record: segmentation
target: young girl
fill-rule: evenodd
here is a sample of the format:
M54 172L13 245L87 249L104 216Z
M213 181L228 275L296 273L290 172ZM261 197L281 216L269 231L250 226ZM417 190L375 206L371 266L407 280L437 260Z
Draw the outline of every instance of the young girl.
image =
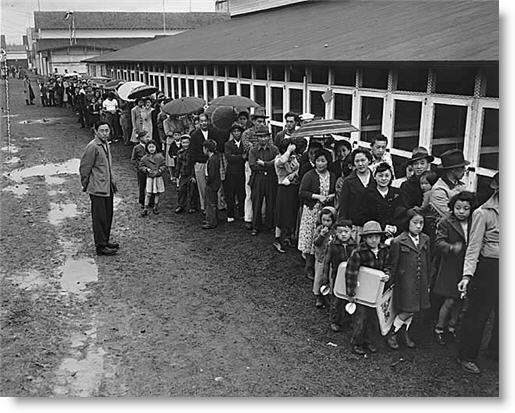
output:
M139 167L140 171L145 172L147 177L146 182L146 189L144 209L142 213L142 217L148 215L148 210L151 196L154 194L154 204L153 213L158 214L158 210L159 194L166 192L162 175L166 169L165 160L161 153L156 153L157 149L156 141L151 140L146 145L146 150L147 154L141 159Z
M390 248L390 255L389 268L394 286L393 299L395 308L398 314L395 319L391 330L387 336L387 345L392 349L398 349L397 335L404 325L403 336L404 342L409 349L416 346L409 336L408 332L415 313L430 308L429 293L429 272L431 259L428 236L422 232L424 225L424 217L420 208L415 207L406 212L407 221L404 231L392 241Z
M335 219L336 211L334 207L325 207L320 211L319 218L319 224L315 230L314 237L315 261L315 266L314 264L315 271L313 285L313 290L316 300L315 304L317 308L321 308L325 307L325 302L324 298L321 294L320 289L322 285L323 273L323 265L328 243L334 236L334 232L332 229Z
M452 215L443 219L438 223L436 235L436 249L442 254L433 292L445 298L439 312L438 320L434 331L437 342L441 345L445 345L446 341L444 329L449 318L447 329L450 337L455 338L456 325L461 307L457 285L461 279L463 272L463 265L468 241L471 216L475 202L475 195L467 190L453 196L448 204Z

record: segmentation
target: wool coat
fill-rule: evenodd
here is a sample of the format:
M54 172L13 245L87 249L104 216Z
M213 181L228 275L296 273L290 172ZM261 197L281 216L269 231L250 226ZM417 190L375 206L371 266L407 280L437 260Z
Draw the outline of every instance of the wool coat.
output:
M463 266L467 244L468 234L464 234L461 224L453 214L448 217L443 219L438 223L437 228L435 244L437 251L440 253L441 257L434 287L433 292L444 297L455 298L459 297L457 286L462 277L463 271ZM460 252L456 254L450 250L451 245L457 242L461 242L463 246ZM470 232L471 223L469 218L468 232Z
M379 222L384 231L386 224L391 225L400 226L397 217L402 209L400 199L400 191L398 188L390 187L385 197L381 195L375 186L370 186L361 195L361 207L358 216L358 221L354 224L362 226L366 222L372 220Z
M430 252L429 237L422 232L419 236L419 243L417 248L406 230L393 240L390 246L390 258L388 266L391 277L391 282L395 285L393 294L394 306L398 312L417 312L430 308L429 293L429 280L431 256Z
M155 152L157 153L153 154L146 154L141 160L139 166L139 171L147 173L147 177L157 177L161 176L166 170L165 157L160 153ZM147 172L149 168L150 172Z
M346 273L346 285L347 295L351 297L355 296L355 291L357 287L357 281L360 268L362 266L380 270L385 272L385 274L390 275L390 271L388 266L389 262L389 248L383 244L378 245L378 252L377 257L366 243L362 242L357 248L355 248L347 262Z
M231 139L225 143L224 153L227 160L227 175L245 175L245 167L246 155L244 146L242 141L238 147L233 139Z
M361 211L362 209L361 198L367 188L375 186L375 180L370 172L370 179L367 186L364 186L354 170L349 176L344 179L338 202L339 209L338 214L338 219L350 219L354 225L362 226L365 222L362 222Z
M299 189L299 197L303 203L312 209L319 200L312 199L312 194L320 194L320 179L318 174L316 170L312 169L307 172L302 179ZM329 172L330 176L329 191L329 195L335 194L335 188L336 178L333 172ZM329 205L333 205L332 201Z
M352 238L346 243L335 237L334 240L329 243L325 257L324 262L322 284L329 284L333 287L337 274L339 265L343 262L346 262L350 256L352 252L356 247L356 243Z
M81 159L79 170L83 191L95 196L107 197L116 192L116 185L111 166L112 161L108 143L103 143L98 137L89 142Z
M403 182L400 188L400 194L402 203L407 210L416 206L421 206L423 201L423 193L420 187L420 181L418 176L412 175L410 178Z

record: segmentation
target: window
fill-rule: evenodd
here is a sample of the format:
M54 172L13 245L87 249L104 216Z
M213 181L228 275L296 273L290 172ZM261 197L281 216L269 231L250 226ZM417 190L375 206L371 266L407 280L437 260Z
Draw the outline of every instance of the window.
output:
M241 84L241 96L244 96L250 98L250 85L248 84Z
M484 109L484 113L482 133L479 163L480 167L498 170L499 168L499 111L496 109Z
M214 65L210 64L212 65L207 65L205 66L206 70L206 75L211 76L215 75L214 74Z
M189 95L190 96L195 96L195 89L194 85L195 83L194 79L188 79Z
M362 87L364 88L383 89L387 89L388 83L388 69L379 68L371 67L367 67L362 69Z
M290 104L289 111L291 111L297 114L299 114L303 113L303 91L300 89L290 89L289 92L289 98Z
M346 120L350 122L351 118L352 110L352 96L348 95L335 93L334 98L334 119Z
M201 65L195 67L195 73L196 75L200 75L200 76L204 75L204 67Z
M254 101L260 105L266 108L266 91L265 86L254 86Z
M407 158L391 154L393 164L395 177L398 178L405 177L406 175L406 165Z
M392 144L393 148L404 150L410 152L419 145L419 136L422 106L420 102L405 101L399 100L395 100L395 109L393 142Z
M325 103L322 98L322 96L323 92L317 91L310 91L310 112L316 116L317 117L325 118Z
M232 95L236 95L237 93L237 87L236 83L232 82L228 82L229 94Z
M209 80L206 81L207 93L207 102L209 103L214 97L214 88L213 81Z
M304 80L304 76L305 72L304 66L291 65L289 69L289 80L292 82L301 82L301 84Z
M363 141L370 142L372 137L381 133L382 127L383 98L363 97L362 100L361 127L360 139Z
M486 77L486 97L494 97L499 98L499 69L497 65L495 68L488 68L484 70Z
M237 69L237 65L231 64L232 65L228 65L228 76L231 77L237 78L238 76Z
M439 104L435 104L434 113L433 140L431 154L435 156L440 157L442 153L450 149L458 149L463 150L464 137L467 112L467 107Z
M217 70L217 76L220 77L225 77L225 66L223 65L218 65L216 66Z
M267 80L267 73L266 66L264 65L255 65L254 67L255 75L255 79L266 80Z
M181 88L181 95L183 96L187 96L186 92L186 80L185 78L181 78L180 80Z
M276 121L283 122L283 88L271 87L272 110L271 119Z
M251 79L251 66L249 65L242 65L241 68L241 76L242 78Z
M169 98L172 94L172 81L170 77L167 77L166 80L168 88L168 92L167 95Z
M204 93L203 80L199 79L197 79L197 87L198 89L197 96L201 98L204 98Z
M452 94L473 96L474 90L475 77L477 72L477 68L459 68L454 67L450 68L439 68L435 69L436 77L436 83L435 92L442 94Z
M217 81L217 96L224 96L225 94L225 85L224 81Z
M179 82L178 78L174 77L173 80L174 90L174 94L173 98L176 99L180 97L179 94Z
M334 67L334 85L349 86L354 87L356 82L356 68L352 67Z
M271 78L272 80L283 81L285 80L284 66L280 65L272 65L271 67L270 65L271 73Z
M419 69L409 67L411 68L399 68L397 71L397 90L406 91L427 92L428 73L427 69Z
M185 73L189 75L194 73L194 68L188 65L186 65L185 68Z
M327 85L328 83L328 67L324 66L312 66L311 69L311 83L322 84Z

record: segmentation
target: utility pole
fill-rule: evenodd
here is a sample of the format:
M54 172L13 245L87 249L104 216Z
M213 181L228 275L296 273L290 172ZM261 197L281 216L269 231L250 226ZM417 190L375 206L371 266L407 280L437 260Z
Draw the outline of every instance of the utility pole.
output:
M163 29L163 34L166 34L166 29L165 12L165 0L163 0L162 3L162 11Z
M40 0L38 0L38 11L40 12L41 11Z

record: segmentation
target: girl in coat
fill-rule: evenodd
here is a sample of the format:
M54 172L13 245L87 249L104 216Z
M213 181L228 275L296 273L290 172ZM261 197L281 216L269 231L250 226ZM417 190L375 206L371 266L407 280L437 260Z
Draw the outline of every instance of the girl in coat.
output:
M442 254L433 292L445 298L440 308L438 319L434 332L437 342L441 345L445 345L446 341L444 329L448 320L447 329L450 337L456 338L456 326L461 308L461 303L458 299L460 295L457 286L462 276L464 259L468 241L471 216L475 203L475 197L473 193L468 191L464 191L453 196L448 204L452 214L438 223L435 242L437 251Z
M397 336L404 325L403 338L407 348L414 348L415 344L408 335L408 331L412 322L414 314L430 307L429 294L429 284L430 254L429 237L422 232L424 225L424 217L419 207L407 210L406 216L407 220L404 231L392 241L390 248L390 254L389 269L394 287L393 300L397 315L393 323L392 329L387 336L387 345L392 349L398 349Z
M160 153L156 153L157 149L156 141L151 140L146 145L146 150L147 154L141 159L139 166L140 171L145 172L147 177L146 181L145 202L144 209L141 216L146 216L149 212L148 210L151 197L154 193L154 204L153 213L158 214L159 195L165 192L164 182L162 176L166 169L164 156Z

